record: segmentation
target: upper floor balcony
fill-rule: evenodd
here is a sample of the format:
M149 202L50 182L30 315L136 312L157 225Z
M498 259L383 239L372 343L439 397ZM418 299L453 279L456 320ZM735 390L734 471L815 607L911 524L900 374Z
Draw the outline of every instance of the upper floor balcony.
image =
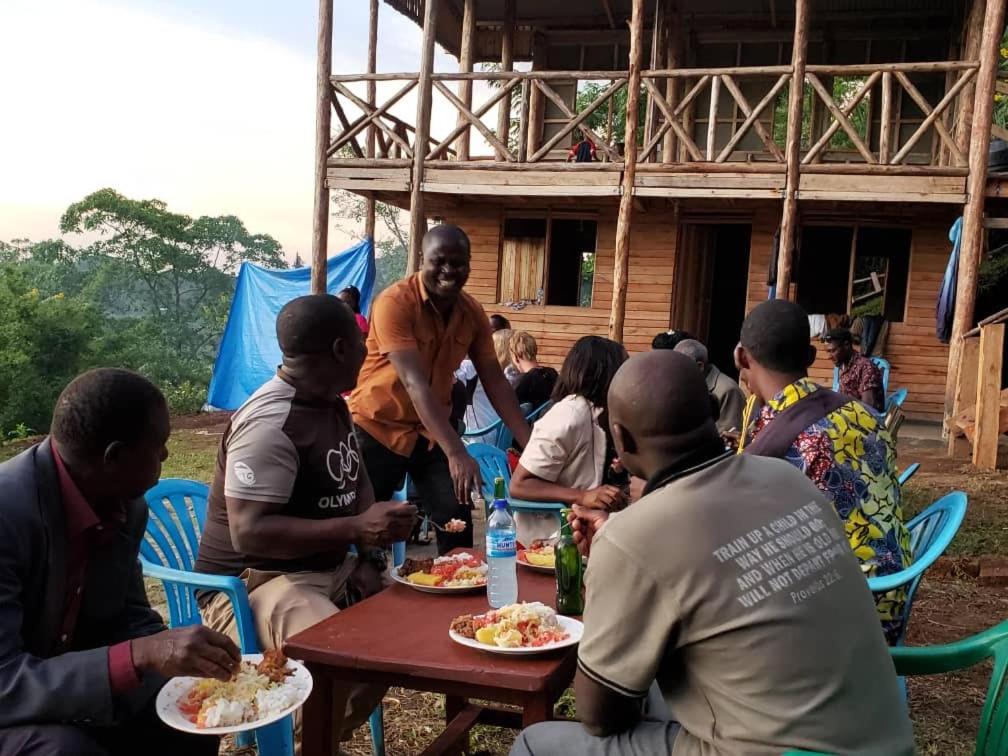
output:
M344 74L331 76L334 133L328 151L328 180L331 187L372 193L401 205L410 190L418 149L423 151L422 191L428 195L469 195L475 197L616 197L621 193L628 72L527 70L432 73L429 139L419 149L416 141L418 73ZM962 115L973 107L968 95L979 65L975 60L806 66L802 99L799 197L804 200L963 203L970 127ZM786 177L785 149L792 70L790 65L643 70L638 118L638 169L633 192L639 197L781 199Z

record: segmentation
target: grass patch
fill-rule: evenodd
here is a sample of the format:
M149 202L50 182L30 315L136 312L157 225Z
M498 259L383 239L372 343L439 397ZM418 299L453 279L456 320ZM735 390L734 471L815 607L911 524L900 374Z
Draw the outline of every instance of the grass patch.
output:
M183 478L200 481L208 484L212 482L215 469L216 457L221 438L220 434L211 432L183 430L174 432L168 442L169 457L163 465L162 478Z

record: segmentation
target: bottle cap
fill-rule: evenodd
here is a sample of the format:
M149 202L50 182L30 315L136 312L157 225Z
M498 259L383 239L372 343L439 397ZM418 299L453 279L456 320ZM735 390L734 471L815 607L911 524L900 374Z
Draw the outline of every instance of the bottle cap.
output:
M497 510L507 509L508 503L506 499L495 499L492 504L492 507Z

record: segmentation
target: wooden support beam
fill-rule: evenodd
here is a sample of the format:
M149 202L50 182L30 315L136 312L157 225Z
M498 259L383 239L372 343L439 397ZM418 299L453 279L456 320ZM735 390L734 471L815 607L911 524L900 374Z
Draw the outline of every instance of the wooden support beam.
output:
M981 330L979 342L979 356L975 413L975 427L972 460L973 465L980 469L991 470L996 469L998 446L1000 431L1000 403L1005 323L985 325Z
M529 93L529 123L527 137L527 154L532 154L536 152L541 142L543 130L545 103L542 93L538 87L533 86ZM532 48L532 72L539 72L547 66L547 48L544 40L540 35L533 33Z
M967 186L967 198L964 209L958 274L945 398L945 426L947 431L953 394L962 351L963 335L972 327L976 303L978 271L984 244L983 218L988 155L994 102L993 97L998 65L1000 43L1004 29L1006 0L987 0L980 49L980 68L976 78L973 117L969 147Z
M957 375L952 414L953 423L968 408L975 408L979 357L979 339L971 338L964 341L960 367ZM950 424L947 453L949 457L959 457L963 455L962 446L969 442L960 435L960 430Z
M969 4L969 10L964 23L964 37L961 58L965 60L978 60L986 5L986 0L972 0ZM976 80L972 79L966 86L958 103L955 130L956 141L960 149L964 152L968 151L973 117L973 106L975 95Z
M664 68L664 44L662 27L664 22L664 4L659 0L655 5L650 55L649 70L656 70ZM656 127L657 115L657 106L649 89L645 94L646 100L644 133L643 140L645 144L650 141ZM649 158L649 154L643 154L640 159L646 162Z
M714 161L717 120L721 79L720 75L714 75L711 81L711 89L709 102L708 120L706 142L706 160L710 162Z
M476 0L463 0L463 14L459 61L459 72L471 73L473 69L473 53L475 33L476 9ZM460 134L456 150L460 161L468 161L470 154L470 131L468 123L460 112L457 121L458 126L467 126ZM472 110L472 90L473 84L471 80L460 80L458 89L459 97L468 109Z
M610 0L601 0L606 16L610 25L611 29L616 29L617 27Z
M377 61L377 39L379 8L379 0L370 0L369 11L368 57L367 64L369 73L375 73ZM376 203L373 194L365 198L364 223L364 236L374 242L375 229ZM373 125L368 128L366 143L366 154L368 159L375 159L377 130ZM376 103L376 81L367 81L367 102L373 111Z
M526 162L528 155L528 141L526 137L528 130L530 106L530 93L532 88L529 79L521 79L521 106L519 119L518 138L518 162L522 163Z
M630 31L629 70L625 130L624 167L616 233L612 300L609 324L609 338L622 344L628 281L631 227L633 206L633 193L636 175L638 147L638 128L637 117L640 94L643 39L644 0L633 0Z
M882 77L882 98L880 120L879 153L879 162L884 165L889 163L890 155L890 140L893 128L892 119L892 103L893 88L891 72L883 72Z
M332 106L330 81L332 60L333 0L319 0L319 17L317 35L317 79L314 202L311 273L311 291L316 294L326 293L327 271L327 255L330 195L326 180L326 163L330 139Z
M515 14L516 0L504 0L504 20L501 37L501 71L505 73L513 70L514 54ZM501 143L508 145L509 139L511 112L511 98L510 93L501 100L498 113L497 136ZM508 150L497 148L497 159L513 159Z
M795 0L795 23L792 56L785 154L787 169L778 254L776 294L778 298L790 299L790 289L798 223L797 193L799 184L801 138L803 115L805 71L807 55L809 0Z
M418 83L419 87L414 142L410 208L410 247L406 267L406 274L410 275L417 270L421 254L421 242L427 230L427 222L423 204L422 188L424 167L429 136L432 102L432 80L435 40L438 8L441 0L425 0L419 78Z
M666 57L668 67L674 69L679 67L682 63L682 44L681 15L674 3L670 0L670 6L666 15L668 46ZM670 163L675 161L678 150L677 138L674 131L665 137L663 144L661 162ZM665 91L665 99L673 111L677 109L679 100L680 87L678 79L666 78Z

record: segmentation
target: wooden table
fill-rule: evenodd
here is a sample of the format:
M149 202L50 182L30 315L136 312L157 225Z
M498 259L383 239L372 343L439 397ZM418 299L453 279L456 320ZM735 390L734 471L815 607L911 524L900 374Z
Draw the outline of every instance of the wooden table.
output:
M381 593L288 639L284 645L285 654L305 662L314 679L314 689L303 709L302 756L329 756L333 751L331 726L332 682L370 683L445 694L447 728L423 754L459 753L472 726L478 723L517 728L552 719L554 705L573 679L576 663L576 647L536 656L503 656L458 645L447 636L450 623L457 615L483 613L489 609L485 592L450 595L429 595L397 583ZM556 605L554 576L518 566L519 600ZM469 698L521 706L521 714L494 707L469 703Z

